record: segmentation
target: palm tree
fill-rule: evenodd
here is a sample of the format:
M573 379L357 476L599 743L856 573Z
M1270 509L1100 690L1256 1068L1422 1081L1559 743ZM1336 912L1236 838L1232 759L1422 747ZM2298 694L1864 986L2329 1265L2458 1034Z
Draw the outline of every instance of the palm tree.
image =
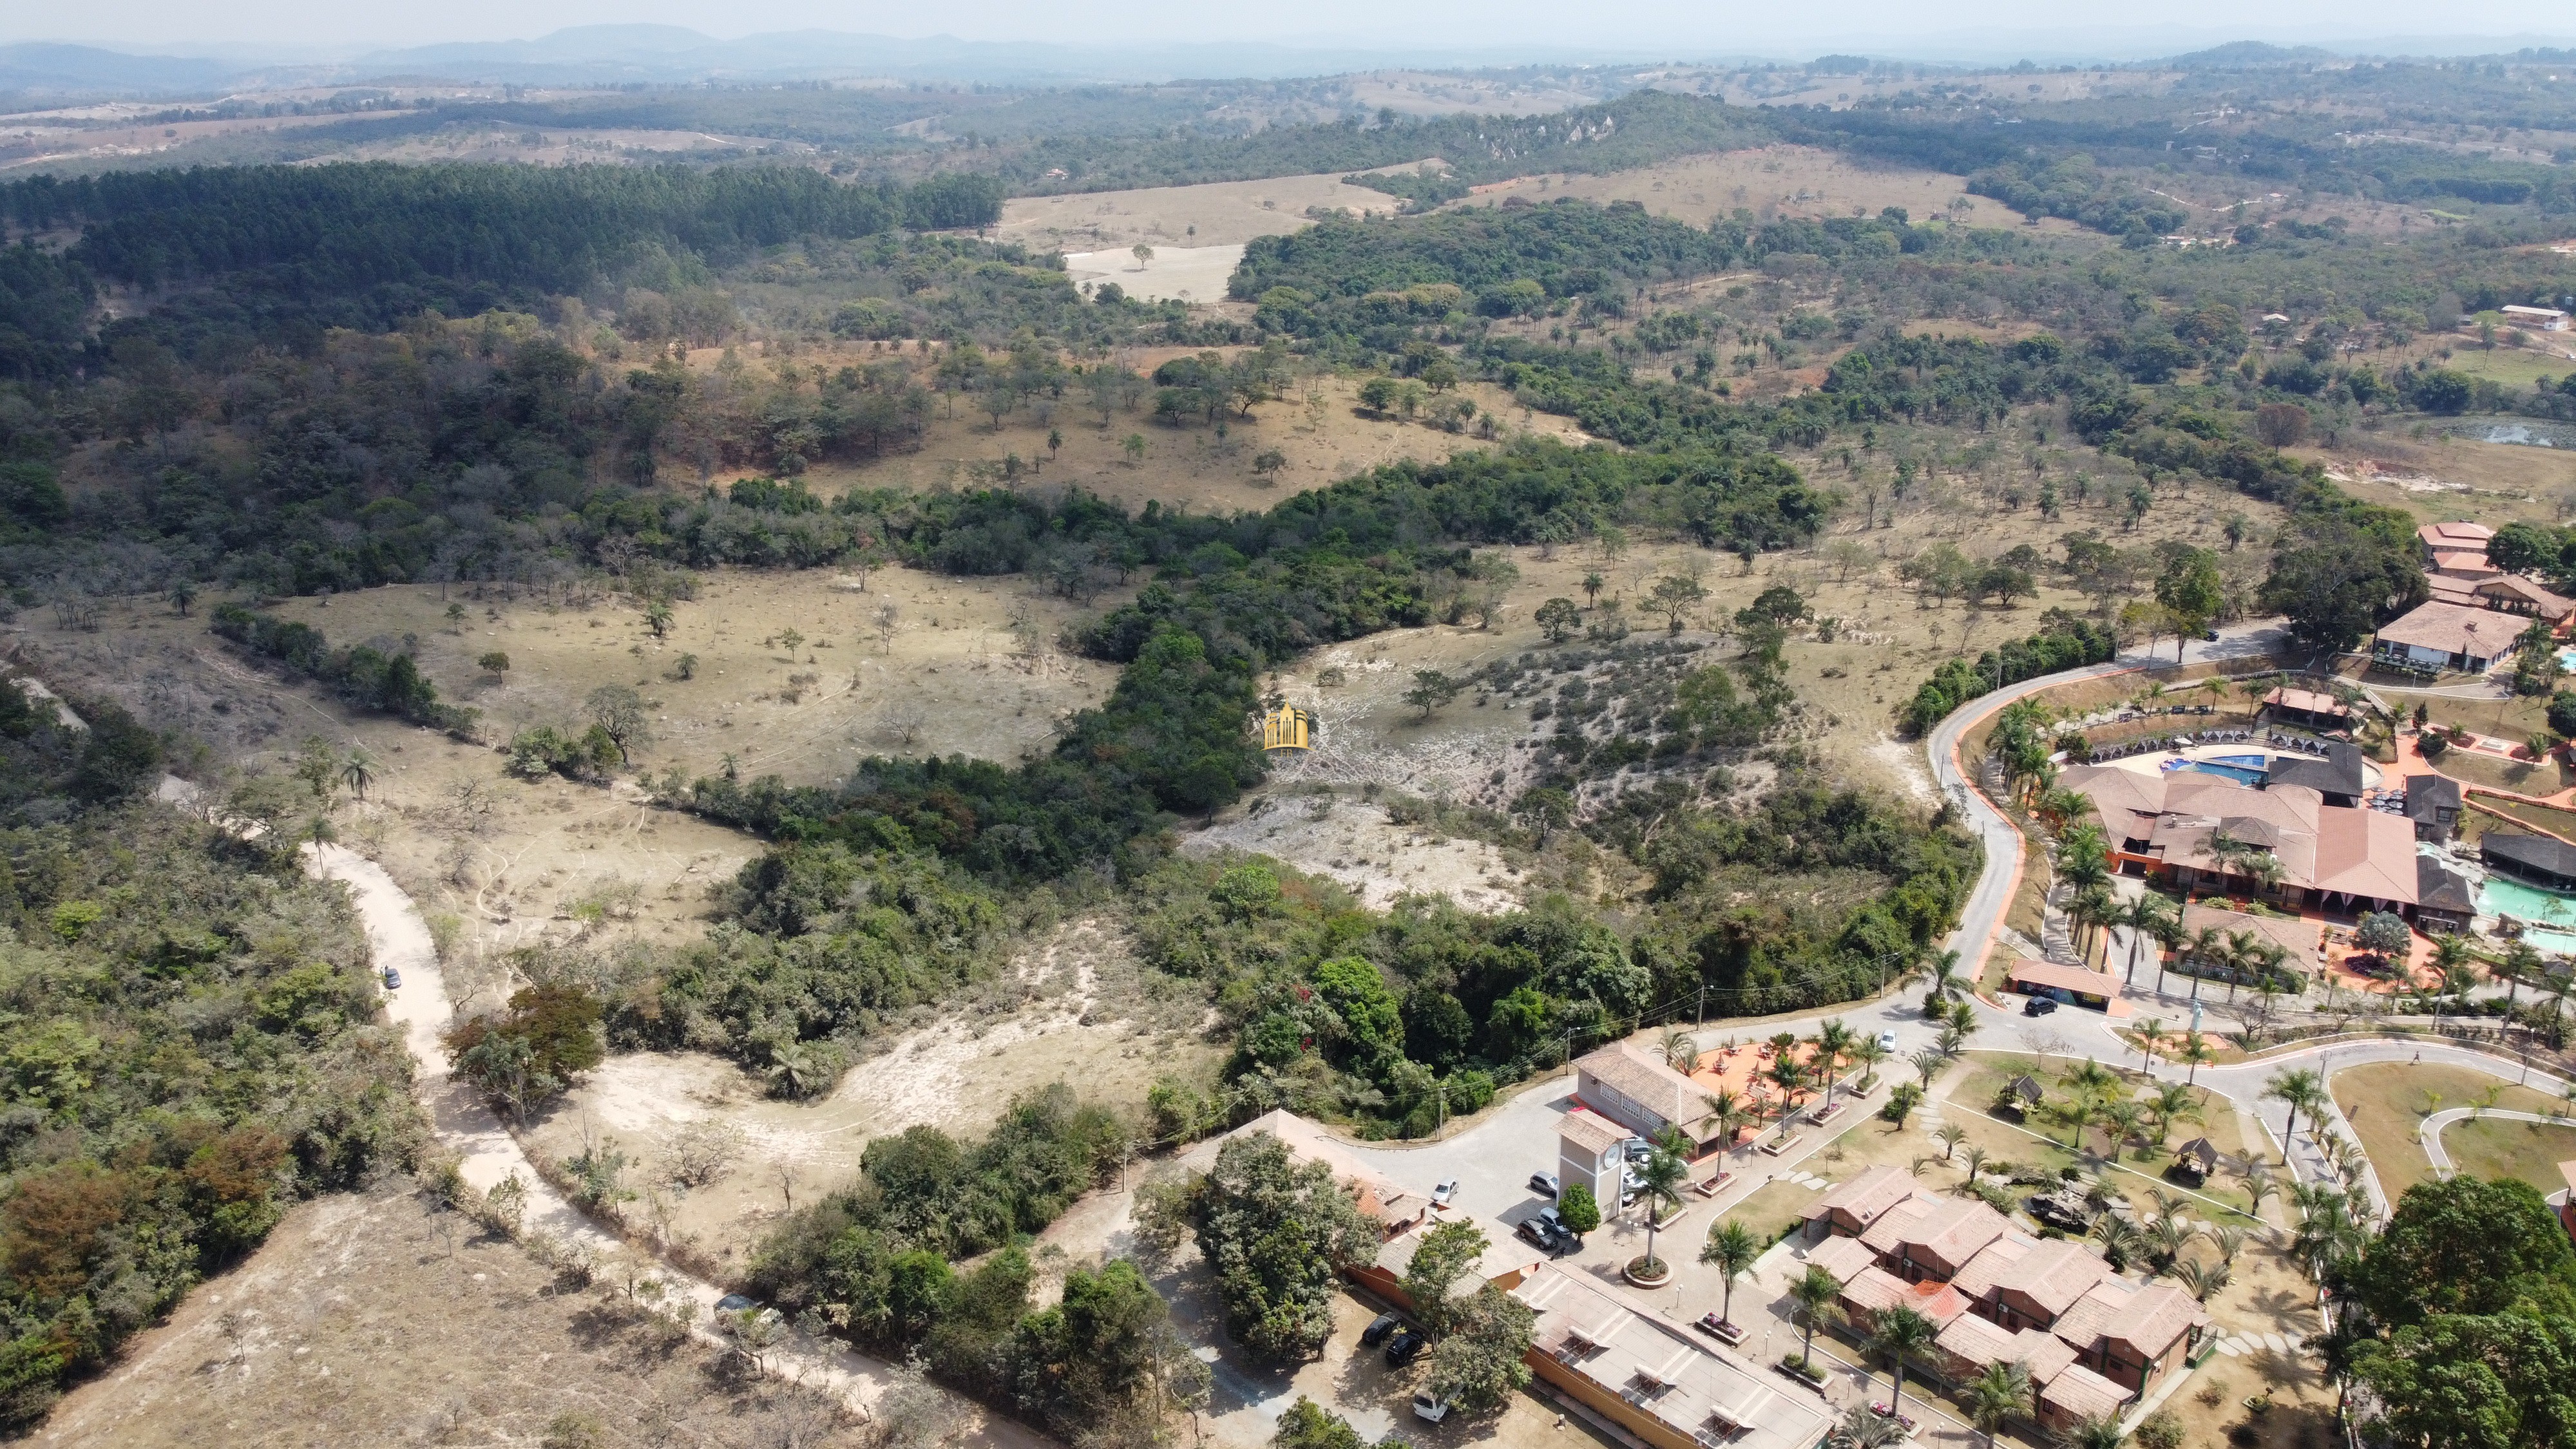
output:
M2160 930L2170 922L2178 929L2178 918L2170 906L2159 896L2151 892L2144 892L2127 904L2119 923L2128 926L2132 932L2127 975L2123 985L2133 985L2139 945L2146 939L2159 938Z
M2021 1412L2023 1405L2031 1401L2034 1391L2033 1378L2024 1363L1992 1363L1965 1387L1971 1420L1986 1436L1989 1449L1995 1444L1997 1433L2002 1425Z
M2232 1269L2227 1263L2207 1264L2187 1260L2177 1262L2173 1268L2173 1275L2198 1302L2206 1304L2210 1298L2227 1286L2232 1279Z
M1878 1415L1864 1405L1849 1410L1843 1419L1827 1436L1826 1449L1885 1449L1902 1443L1906 1437L1901 1425L1895 1421Z
M1870 1353L1888 1355L1892 1368L1891 1411L1901 1414L1905 1356L1909 1353L1919 1353L1932 1343L1937 1331L1929 1319L1909 1307L1897 1306L1880 1313L1866 1346Z
M2066 1449L2120 1449L2128 1438L2116 1417L2088 1416L2075 1424L2060 1437L2059 1442Z
M2268 1080L2261 1094L2263 1098L2283 1101L2290 1111L2284 1135L2285 1150L2295 1136L2297 1118L2300 1112L2317 1104L2321 1091L2321 1080L2315 1071L2308 1069L2293 1069L2276 1074Z
M2195 1093L2188 1085L2167 1083L2157 1085L2153 1103L2157 1123L2155 1145L2161 1148L2167 1143L2172 1125L2179 1120L2205 1120L2203 1110Z
M2245 859L2255 852L2256 848L2236 838L2222 827L2212 830L2201 845L2199 853L2217 866L2222 883L2234 874Z
M2249 1200L2248 1212L2256 1221L2261 1222L2261 1207L2266 1200L2280 1194L2280 1185L2262 1164L2257 1163L2247 1172L2243 1181L2243 1187Z
M2112 1157L2116 1161L2122 1148L2140 1135L2142 1124L2147 1114L2137 1101L2125 1098L2115 1098L2102 1106L2097 1113L2105 1126Z
M1720 1320L1731 1325L1731 1299L1734 1282L1748 1271L1766 1246L1743 1221L1731 1219L1720 1223L1712 1223L1699 1257L1702 1263L1718 1267L1725 1287Z
M1953 996L1963 994L1970 988L1957 974L1961 961L1959 951L1950 950L1930 959L1928 963L1932 981L1923 1007L1926 1017L1938 1014Z
M2231 1268L2241 1251L2247 1235L2245 1229L2238 1227L2212 1227L2207 1235L2220 1252L2222 1264Z
M2178 1215L2168 1212L2156 1218L2146 1226L2145 1235L2152 1248L2151 1257L2159 1271L2170 1271L2199 1232Z
M2095 929L2118 923L2125 918L2125 912L2103 884L2095 883L2080 888L2067 902L2066 913L2077 929L2076 942L2078 957L2089 967L2092 959L2090 936Z
M2508 986L2508 1009L2515 1004L2519 984L2540 970L2543 963L2538 951L2524 941L2516 940L2508 946L2503 957L2491 965L2488 973L2491 980L2500 980Z
M2151 1071L2155 1055L2161 1047L2166 1035L2160 1018L2149 1018L2142 1022L2133 1031L2139 1041L2144 1059L2144 1068Z
M2253 856L2243 865L2244 873L2256 882L2258 893L2268 895L2275 892L2285 872L2284 868L2276 857L2267 852Z
M1639 1171L1639 1195L1647 1209L1648 1245L1646 1256L1649 1265L1660 1264L1654 1248L1661 1212L1679 1204L1678 1188L1686 1173L1686 1165L1680 1157L1659 1147L1650 1152Z
M1776 1056L1772 1065L1764 1074L1780 1089L1781 1100L1780 1121L1782 1139L1787 1137L1787 1124L1792 1114L1792 1101L1797 1091L1809 1084L1807 1068L1783 1051Z
M2214 1060L2217 1054L2208 1047L2201 1034L2196 1031L2186 1031L2181 1049L2173 1058L2188 1064L2187 1085L2196 1084L2196 1071L2198 1065Z
M1933 1081L1949 1064L1949 1055L1935 1048L1924 1048L1909 1058L1910 1064L1916 1069L1927 1092Z
M1737 1131L1748 1116L1744 1101L1730 1089L1722 1088L1714 1094L1704 1094L1702 1098L1703 1114L1695 1125L1701 1128L1714 1127L1728 1149L1734 1148Z
M1980 1146L1972 1145L1965 1152L1966 1176L1962 1181L1972 1187L1989 1157L1987 1151Z
M1822 1077L1826 1092L1826 1108L1832 1108L1837 1080L1836 1066L1839 1060L1851 1047L1856 1035L1840 1018L1831 1018L1821 1024L1814 1039L1816 1048L1813 1064Z
M1889 1050L1880 1045L1876 1037L1864 1034L1860 1034L1846 1053L1865 1073L1874 1071L1875 1067L1889 1056Z
M2350 1200L2344 1191L2319 1184L2302 1184L2292 1188L2292 1195L2303 1211L2290 1251L2300 1260L2313 1281L2323 1285L2338 1263L2358 1252L2370 1235L2352 1217Z
M1698 1045L1690 1034L1676 1027L1666 1029L1659 1038L1657 1050L1667 1066L1685 1076L1695 1069L1699 1053Z
M2115 1268L2124 1266L2140 1254L2144 1243L2144 1235L2132 1219L2119 1211L2107 1211L2093 1221L2090 1231L2103 1245L2105 1257Z
M2200 993L2203 971L2207 967L2229 963L2227 936L2222 928L2209 925L2188 939L2187 952L2195 962L2190 1000L2196 1002Z
M1811 1359L1813 1337L1818 1319L1823 1314L1835 1310L1840 1298L1841 1288L1832 1275L1820 1266L1810 1265L1803 1276L1790 1284L1789 1293L1804 1317L1805 1339L1802 1349L1802 1358Z
M2168 965L2174 954L2188 937L2181 923L2180 914L2176 912L2159 916L2145 928L2159 945L2157 990L2159 995L2163 993Z
M826 1051L813 1043L793 1041L774 1046L769 1075L793 1097L802 1099L829 1085L834 1076L832 1060Z
M363 749L353 749L343 765L340 774L342 781L349 786L360 801L364 802L367 788L376 779L375 762Z
M1944 1146L1943 1160L1947 1162L1953 1159L1959 1143L1966 1136L1965 1129L1954 1123L1944 1125L1935 1136Z

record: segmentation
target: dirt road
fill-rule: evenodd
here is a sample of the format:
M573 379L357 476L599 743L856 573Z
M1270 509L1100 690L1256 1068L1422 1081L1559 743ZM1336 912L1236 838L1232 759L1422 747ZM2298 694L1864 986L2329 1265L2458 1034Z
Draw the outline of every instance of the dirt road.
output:
M450 1072L438 1035L451 1013L430 931L408 895L376 863L336 845L306 845L307 865L317 875L347 884L366 931L378 970L397 969L403 985L388 994L390 1016L401 1025L415 1063L418 1087L441 1139L460 1154L465 1181L485 1192L515 1174L527 1189L524 1229L550 1233L605 1259L636 1251L592 1223L539 1177L518 1143L476 1095ZM833 1342L796 1334L769 1356L774 1371L812 1387L830 1389L864 1414L891 1381L887 1366ZM1053 1442L1009 1420L986 1419L965 1442L1003 1449L1041 1449ZM711 1321L723 1290L660 1262L656 1266L672 1292L698 1301L701 1322ZM699 1329L699 1337L722 1342L711 1330Z

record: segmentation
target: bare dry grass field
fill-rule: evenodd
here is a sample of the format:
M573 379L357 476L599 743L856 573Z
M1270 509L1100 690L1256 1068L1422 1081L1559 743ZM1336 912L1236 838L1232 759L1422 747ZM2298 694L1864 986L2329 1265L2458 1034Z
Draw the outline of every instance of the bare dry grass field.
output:
M1267 510L1291 495L1399 460L1437 461L1482 444L1475 437L1396 417L1375 418L1358 407L1359 379L1327 375L1300 379L1286 400L1257 405L1248 416L1230 416L1222 440L1208 424L1176 428L1152 422L1144 413L1113 410L1107 421L1072 394L1053 406L1025 407L994 425L963 407L955 417L935 416L919 450L858 465L821 464L806 473L807 484L826 497L854 486L918 489L937 485L968 486L976 465L1047 459L1049 431L1062 432L1063 446L1036 476L1039 485L1075 484L1138 509L1149 499L1211 513ZM1580 442L1586 439L1571 419L1523 410L1507 393L1489 384L1468 383L1457 390L1505 430ZM1145 371L1188 349L1157 349L1130 353L1119 361ZM1253 473L1253 460L1272 449L1285 456L1284 469L1267 480ZM1142 460L1132 460L1123 443L1133 434L1147 443Z
M335 645L373 640L413 649L444 698L478 708L491 741L532 723L574 723L590 690L606 683L635 687L652 705L656 742L637 753L639 769L713 775L731 758L746 777L775 772L795 784L833 780L864 754L966 754L1008 762L1045 746L1061 716L1104 698L1114 670L1058 652L1051 642L1072 615L1060 601L1023 596L1018 580L959 581L887 569L860 594L857 579L828 572L721 574L680 605L669 639L655 640L632 605L604 596L585 603L449 591L469 612L452 634L436 587L405 586L280 602L278 612L317 625ZM637 789L509 778L503 755L380 716L350 714L318 690L285 682L230 655L199 618L181 619L149 601L127 600L105 610L99 632L67 631L29 614L19 637L34 670L70 692L99 691L210 745L210 764L276 770L308 734L368 750L380 767L367 804L348 810L341 832L386 865L434 918L449 918L448 960L492 959L521 945L627 932L678 941L695 936L708 893L760 848L745 835L647 805ZM473 662L498 648L513 667L498 681ZM896 607L892 636L877 634L874 610ZM791 627L807 634L792 662L781 639ZM693 679L675 677L685 654L698 656Z
M1157 247L1239 245L1257 237L1295 231L1312 224L1305 214L1311 207L1391 214L1401 204L1387 193L1345 183L1340 172L1249 181L1013 198L1005 202L998 238L1042 250L1087 251L1123 250L1140 243Z
M332 1195L294 1207L257 1254L189 1296L164 1323L135 1337L115 1370L74 1390L30 1441L64 1449L189 1449L210 1444L277 1449L332 1445L587 1443L611 1449L671 1443L737 1449L857 1444L836 1406L784 1383L737 1375L714 1349L641 1319L607 1282L586 1290L559 1281L514 1244L486 1236L451 1212L441 1222L406 1185L390 1185L362 1193Z
M1687 157L1644 168L1602 175L1551 174L1492 184L1452 206L1493 206L1514 195L1537 202L1567 195L1596 202L1635 201L1654 214L1701 226L1744 207L1762 218L1874 215L1885 206L1903 207L1918 221L1937 214L1987 225L2018 225L2023 218L1993 200L1967 196L1965 177L1931 170L1866 165L1817 148L1783 145Z

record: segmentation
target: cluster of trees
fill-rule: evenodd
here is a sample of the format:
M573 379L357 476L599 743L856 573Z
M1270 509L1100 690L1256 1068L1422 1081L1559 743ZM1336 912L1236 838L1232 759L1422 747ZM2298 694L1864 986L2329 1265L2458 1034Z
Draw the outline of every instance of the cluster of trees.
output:
M2576 1255L2550 1206L2525 1182L2461 1176L2409 1187L2383 1230L2356 1247L2354 1233L2313 1232L2324 1279L2335 1289L2331 1334L2319 1345L2339 1386L2365 1385L2378 1410L2379 1426L2395 1444L2489 1449L2576 1442L2576 1405L2566 1388L2576 1377Z
M2103 173L2089 156L2078 153L2047 162L2008 162L1974 173L1968 182L1971 193L1994 198L2027 215L2063 217L2108 234L2152 238L2183 228L2190 214L2180 205L2127 178Z
M2041 630L2022 640L2010 641L1986 652L1973 662L1960 658L1945 660L1900 709L1900 722L1911 734L1924 734L1961 705L2005 685L2067 669L2106 662L2117 654L2117 633L2106 624L2052 609L2044 616Z
M158 777L159 741L109 704L76 700L91 729L73 730L10 684L0 684L0 1018L11 1024L0 1043L0 1425L19 1430L40 1418L66 1381L104 1365L127 1337L158 1319L196 1283L254 1249L296 1196L357 1185L381 1167L408 1159L422 1135L399 1032L379 1024L363 935L338 893L213 829L138 798Z
M1323 1162L1296 1159L1278 1138L1261 1133L1228 1139L1209 1170L1150 1182L1139 1196L1139 1241L1167 1257L1186 1237L1194 1240L1217 1283L1227 1335L1261 1362L1292 1363L1318 1355L1330 1334L1338 1273L1374 1260L1383 1235ZM1530 1376L1524 1357L1534 1338L1535 1312L1490 1282L1462 1292L1488 1244L1476 1224L1454 1221L1424 1232L1402 1281L1415 1323L1434 1337L1429 1389L1471 1415L1498 1409ZM1330 1431L1325 1417L1308 1405L1304 1428L1283 1427L1282 1435Z
M751 1288L776 1305L893 1358L918 1353L935 1378L1068 1437L1096 1434L1122 1442L1153 1442L1165 1413L1205 1403L1209 1372L1169 1324L1167 1304L1130 1262L1070 1271L1058 1304L1039 1310L1031 1300L1036 1271L1023 1244L1087 1191L1113 1179L1137 1144L1136 1128L1113 1111L1082 1103L1060 1083L1016 1099L986 1136L963 1143L934 1128L918 1126L868 1144L856 1180L788 1218L759 1250L750 1273ZM981 1257L971 1269L952 1264Z
M389 653L367 644L330 650L324 635L314 627L229 601L217 607L210 618L210 630L258 657L275 661L290 672L329 686L350 706L390 713L413 723L470 736L477 711L441 703L435 685L421 674L411 653L400 650Z

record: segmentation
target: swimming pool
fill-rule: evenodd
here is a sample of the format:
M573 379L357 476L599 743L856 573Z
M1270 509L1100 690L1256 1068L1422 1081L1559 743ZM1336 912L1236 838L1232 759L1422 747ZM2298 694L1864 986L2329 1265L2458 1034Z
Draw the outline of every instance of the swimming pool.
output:
M2189 761L2181 760L2166 762L2165 771L2187 770L2218 775L2248 786L2260 787L2266 782L2268 770L2268 757L2258 753L2214 756L2207 760Z
M2560 894L2491 873L2478 889L2478 908L2482 914L2509 915L2528 924L2523 938L2539 950L2562 953L2576 953L2576 897Z

